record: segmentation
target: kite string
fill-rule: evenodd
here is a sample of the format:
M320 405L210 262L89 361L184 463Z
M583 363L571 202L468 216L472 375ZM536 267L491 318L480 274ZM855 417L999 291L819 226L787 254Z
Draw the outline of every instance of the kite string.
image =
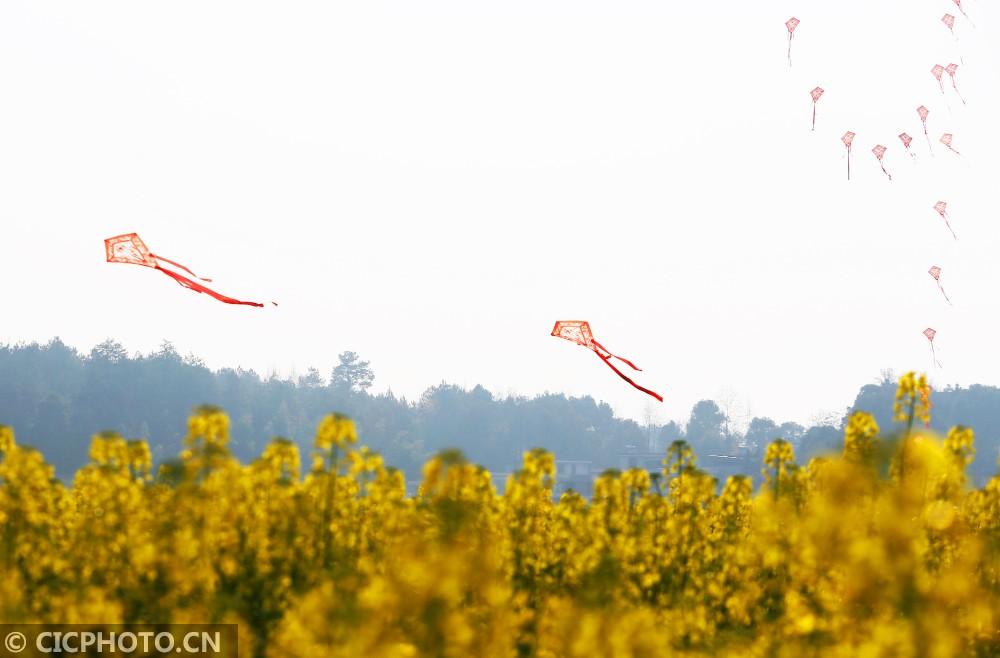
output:
M663 403L663 397L651 390L641 386L623 373L610 362L610 356L604 356L594 349L594 353L610 368L624 380L637 389L653 397Z
M154 268L160 271L172 278L182 286L200 293L204 293L222 302L229 304L247 305L257 307L264 307L261 303L237 300L220 294L177 273L163 268L158 265Z

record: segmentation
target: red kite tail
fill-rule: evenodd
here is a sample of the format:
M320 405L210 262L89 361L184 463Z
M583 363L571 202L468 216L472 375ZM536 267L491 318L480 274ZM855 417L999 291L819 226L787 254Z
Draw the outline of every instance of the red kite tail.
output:
M632 362L622 357L613 354L597 341L593 340L593 344L601 350L608 354L609 357L615 358L621 361L633 369L637 371L643 370L632 363Z
M936 358L936 354L934 349L933 342L931 342L932 358L935 365L935 366L939 368L942 367L940 363Z
M212 282L212 279L199 277L192 271L183 265L171 260L155 254L151 253L149 254L154 258L166 262L178 268L183 270L196 278L206 282Z
M606 357L595 351L595 352L605 363L609 367L624 380L637 389L651 396L660 402L664 402L662 396L651 390L640 386L610 363L610 356Z
M939 289L946 300L949 304L952 304L949 298L940 283L938 283L938 285Z
M230 304L245 305L257 307L263 307L261 303L237 300L220 294L175 272L156 266L155 268L172 278L184 287L200 293L204 293L224 303Z

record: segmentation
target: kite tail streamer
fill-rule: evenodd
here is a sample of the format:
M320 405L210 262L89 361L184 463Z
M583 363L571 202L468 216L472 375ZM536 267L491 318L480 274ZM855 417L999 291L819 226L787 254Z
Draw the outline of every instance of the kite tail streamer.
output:
M814 100L814 106L812 116L812 131L816 130L815 129L816 115L816 103Z
M637 389L653 397L663 403L663 398L657 393L649 389L642 387L615 367L610 361L610 356L606 357L595 351L595 354L604 361L606 365L610 368L624 380Z
M791 54L793 34L790 31L789 35L788 52L788 59L789 67L792 68L792 59Z
M938 282L937 286L938 285L939 289L946 300L950 305L953 305L943 288L941 284Z
M848 147L847 154L847 179L849 182L850 178L850 167L851 155L851 151L850 147Z
M220 294L184 276L158 266L154 267L172 278L184 287L200 293L204 293L224 303L230 304L245 305L257 307L264 307L261 303L237 300Z
M151 253L149 255L155 259L163 261L185 271L190 274L194 277L202 281L208 282L212 282L212 279L200 277L188 268L181 264L171 260L155 254Z
M892 180L892 177L890 173L885 169L884 165L885 164L880 162L882 171L886 174L890 181Z
M954 239L957 241L957 236L950 225L950 224L946 218L945 221L946 225L949 229L949 230L952 234Z
M632 362L622 357L615 355L597 341L593 339L593 344L597 347L605 352L610 357L615 358L621 361L626 364L634 370L639 371L643 370L632 363Z
M933 346L933 342L931 342L932 358L935 366L939 368L942 367L940 363L936 358L936 355L935 350Z

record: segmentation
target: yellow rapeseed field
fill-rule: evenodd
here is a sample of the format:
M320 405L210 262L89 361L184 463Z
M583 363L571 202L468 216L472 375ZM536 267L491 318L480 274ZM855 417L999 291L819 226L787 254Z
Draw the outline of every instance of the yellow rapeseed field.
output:
M720 485L696 466L695 455L680 441L666 451L663 472L607 472L597 480L592 501L571 492L553 500L554 456L539 449L526 454L522 469L501 484L456 453L443 453L426 463L418 495L407 497L403 475L358 443L353 422L336 414L322 420L304 478L296 445L276 438L253 464L241 465L227 451L229 419L217 408L200 408L190 420L183 453L153 473L148 445L106 433L93 438L90 464L77 472L70 488L58 482L40 453L19 446L9 428L0 427L0 623L238 623L242 655L276 658L439 657L514 658L704 656L950 657L1000 655L1000 476L979 490L969 488L964 472L974 453L972 431L958 426L941 439L924 430L931 404L927 380L909 373L899 383L895 427L883 433L870 415L857 411L846 426L843 453L797 466L791 445L778 439L767 448L763 466L766 481L756 493L748 478L735 477Z

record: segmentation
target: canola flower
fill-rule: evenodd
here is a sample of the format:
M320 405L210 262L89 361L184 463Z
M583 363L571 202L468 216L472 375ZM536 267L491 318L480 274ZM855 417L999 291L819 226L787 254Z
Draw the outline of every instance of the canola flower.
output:
M757 493L746 476L719 483L698 468L695 452L681 440L668 447L661 472L607 471L597 479L591 501L571 491L554 500L554 455L538 448L525 454L522 467L503 484L453 450L427 461L418 495L407 497L403 475L362 445L351 419L333 414L321 420L305 475L297 444L277 437L252 464L241 465L229 454L229 419L216 407L201 407L192 415L180 457L154 470L148 445L105 432L92 438L89 464L65 487L39 453L19 444L11 430L0 425L0 623L236 623L243 655L274 658L340 657L627 658L735 656L932 657L1000 655L1000 475L981 489L970 489L964 472L975 453L973 430L956 426L942 439L913 421L929 422L931 392L925 378L909 373L901 379L895 410L898 425L884 432L867 412L855 412L846 424L843 452L798 465L791 444L778 438L768 446L763 459L764 484Z

